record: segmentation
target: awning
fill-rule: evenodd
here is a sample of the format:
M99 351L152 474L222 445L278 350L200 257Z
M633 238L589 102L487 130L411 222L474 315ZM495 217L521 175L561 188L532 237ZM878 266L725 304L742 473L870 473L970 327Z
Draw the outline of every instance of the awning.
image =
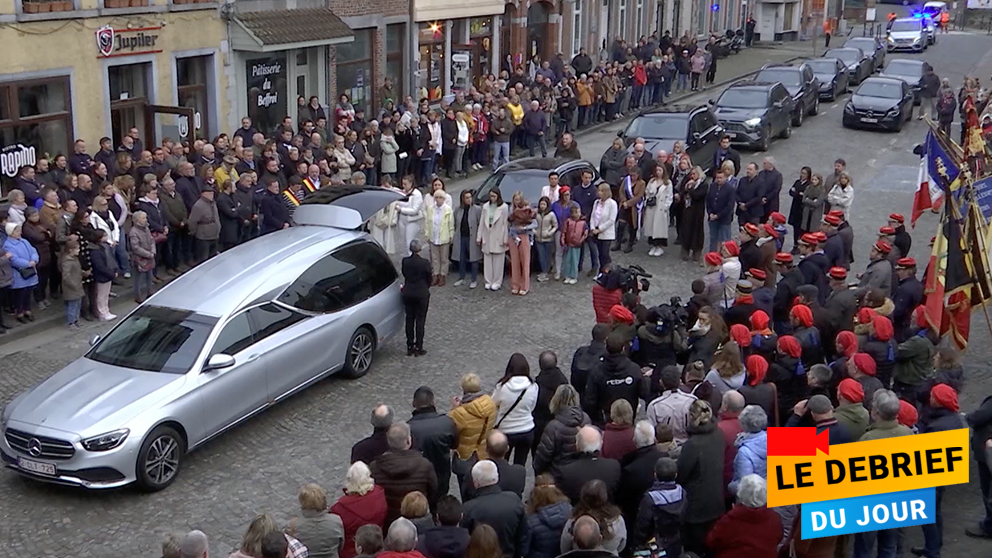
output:
M506 8L506 0L461 0L455 4L447 0L414 0L414 18L416 22L429 22L451 20L463 18L495 16L503 14Z
M295 9L237 13L233 18L231 39L233 50L256 52L270 52L347 43L353 42L354 38L352 31L337 15L327 8Z

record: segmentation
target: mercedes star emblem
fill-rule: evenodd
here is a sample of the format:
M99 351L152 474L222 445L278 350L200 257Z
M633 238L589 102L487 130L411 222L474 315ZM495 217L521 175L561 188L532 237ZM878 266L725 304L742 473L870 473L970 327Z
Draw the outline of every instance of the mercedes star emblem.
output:
M28 443L28 452L31 456L36 457L40 456L42 452L42 445L39 439L35 438L31 438Z

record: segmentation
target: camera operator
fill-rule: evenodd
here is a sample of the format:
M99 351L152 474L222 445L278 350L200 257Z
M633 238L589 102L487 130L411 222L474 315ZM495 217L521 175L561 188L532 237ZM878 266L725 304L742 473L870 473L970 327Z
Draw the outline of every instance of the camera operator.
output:
M648 399L648 382L638 365L631 361L627 355L630 346L619 333L615 332L609 335L606 342L607 352L599 366L589 376L586 389L582 399L582 408L590 416L592 423L598 427L603 429L610 412L610 408L614 401L623 399L630 403L632 410L637 408L639 399Z
M615 264L597 278L592 290L592 301L597 323L611 324L610 313L611 308L616 305L623 305L623 293L636 293L643 291L647 291L650 285L646 278L652 277L638 266L622 267ZM636 308L629 308L632 312Z
M686 324L688 316L678 297L673 297L669 304L660 305L647 311L646 322L637 329L637 334L639 345L634 361L641 366L654 369L649 379L651 400L662 393L661 372L666 366L677 365L678 356L688 350Z

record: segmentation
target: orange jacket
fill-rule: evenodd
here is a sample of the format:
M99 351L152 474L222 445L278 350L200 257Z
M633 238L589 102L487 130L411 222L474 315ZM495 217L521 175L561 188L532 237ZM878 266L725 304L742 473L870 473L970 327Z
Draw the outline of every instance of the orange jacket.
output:
M949 21L949 14L948 12L944 12L940 14L940 23L943 24L947 24Z

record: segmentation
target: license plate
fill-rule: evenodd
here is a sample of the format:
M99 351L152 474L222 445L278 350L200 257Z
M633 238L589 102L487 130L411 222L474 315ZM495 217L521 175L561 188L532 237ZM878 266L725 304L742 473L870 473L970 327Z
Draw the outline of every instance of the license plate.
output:
M18 458L18 467L26 471L51 476L56 476L57 473L55 465L22 458Z
M733 132L725 132L725 135L732 139L737 137L737 134Z
M872 118L865 117L861 118L861 121L867 123L875 123L879 122L877 118Z

